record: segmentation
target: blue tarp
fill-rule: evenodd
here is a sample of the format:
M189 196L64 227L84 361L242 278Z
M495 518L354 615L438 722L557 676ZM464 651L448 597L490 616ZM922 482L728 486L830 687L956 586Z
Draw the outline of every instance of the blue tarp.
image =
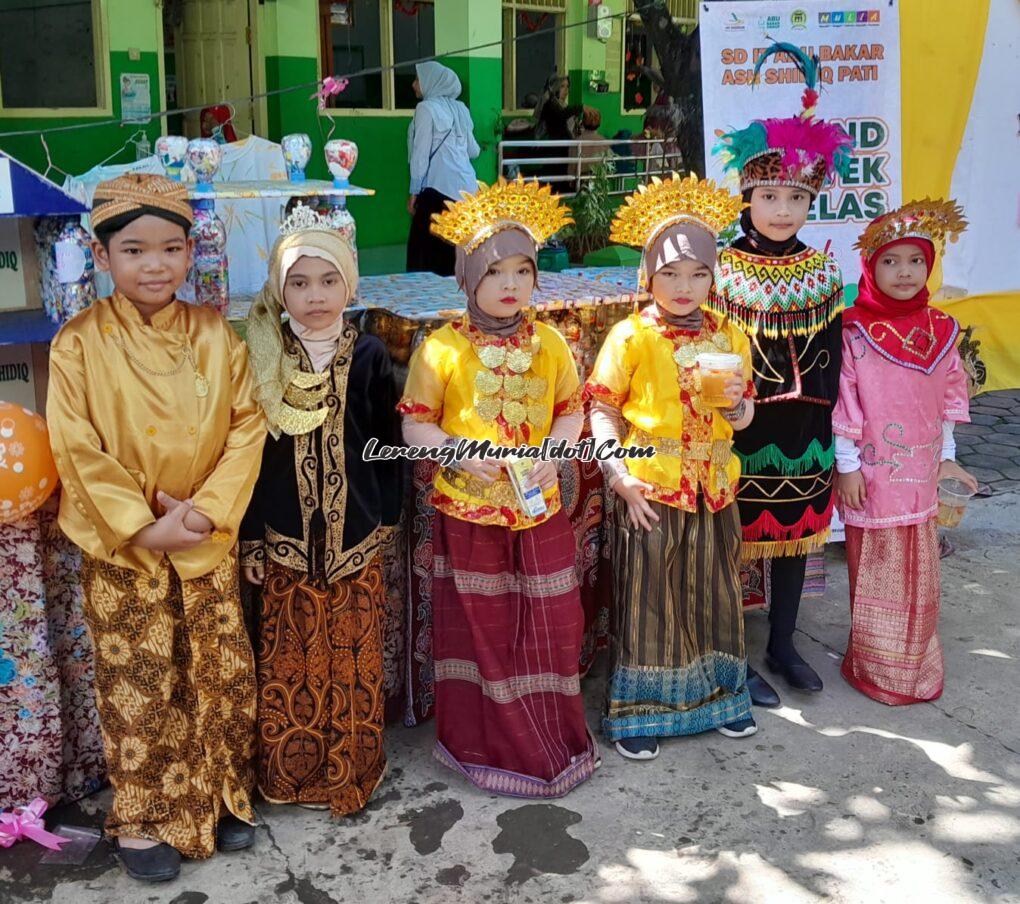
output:
M73 216L88 212L88 208L59 187L19 161L0 151L0 216L11 217L30 217L54 215ZM13 198L13 211L10 202Z

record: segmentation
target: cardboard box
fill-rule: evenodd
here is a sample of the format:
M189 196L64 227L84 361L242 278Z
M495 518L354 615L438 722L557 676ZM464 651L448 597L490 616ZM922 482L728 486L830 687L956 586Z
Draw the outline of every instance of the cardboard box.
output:
M40 272L34 235L33 219L28 217L2 217L0 221L0 311L17 311L42 308L40 289Z
M48 346L41 344L0 345L0 400L13 403L36 412L45 417L45 406L48 381Z

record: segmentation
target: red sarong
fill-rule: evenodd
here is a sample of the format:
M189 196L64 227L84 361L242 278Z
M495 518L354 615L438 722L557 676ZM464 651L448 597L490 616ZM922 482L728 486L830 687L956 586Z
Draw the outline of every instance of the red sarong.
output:
M488 792L531 798L560 797L589 777L597 764L597 750L586 724L578 668L584 625L575 567L575 537L562 510L544 523L522 531L472 524L437 512L434 523L433 608L437 736L436 757Z
M893 706L934 700L942 695L944 677L942 652L937 632L940 603L940 562L936 521L932 519L922 524L870 530L846 525L846 545L851 597L852 629L841 671L850 684L873 699Z

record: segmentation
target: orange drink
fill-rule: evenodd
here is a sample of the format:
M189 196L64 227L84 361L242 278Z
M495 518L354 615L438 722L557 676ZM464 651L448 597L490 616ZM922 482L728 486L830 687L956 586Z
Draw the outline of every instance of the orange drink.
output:
M728 353L704 353L697 356L697 363L701 377L701 398L703 403L711 407L724 408L732 408L734 403L725 395L726 382L733 376L740 376L742 372L742 360L739 355Z

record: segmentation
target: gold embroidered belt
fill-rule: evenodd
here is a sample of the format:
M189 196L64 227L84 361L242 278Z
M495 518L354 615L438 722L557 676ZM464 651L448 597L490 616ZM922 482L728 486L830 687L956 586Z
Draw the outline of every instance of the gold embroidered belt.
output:
M678 439L654 436L644 431L635 429L631 438L633 445L654 446L657 452L690 461L705 461L721 468L727 465L731 456L732 441L721 439L707 441L686 443Z
M441 475L444 481L452 487L465 494L477 498L483 499L497 506L508 507L516 510L518 506L517 497L509 480L503 472L495 481L489 482L484 481L462 470L443 467L441 471Z

